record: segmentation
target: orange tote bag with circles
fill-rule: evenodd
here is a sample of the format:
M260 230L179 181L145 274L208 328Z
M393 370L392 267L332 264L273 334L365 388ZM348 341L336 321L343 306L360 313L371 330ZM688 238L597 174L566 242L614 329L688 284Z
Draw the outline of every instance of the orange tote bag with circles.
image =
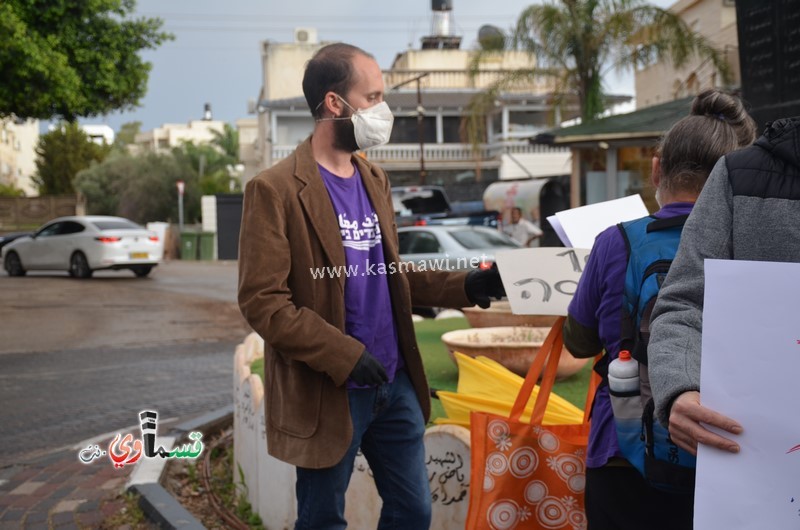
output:
M542 426L545 408L554 383L563 345L562 328L564 318L560 317L554 325L532 364L508 418L483 412L471 412L471 467L470 496L466 530L510 530L514 529L585 530L587 525L584 509L585 455L589 432L589 410L600 378L593 371L588 390L583 422L579 424ZM519 420L541 374L541 385L529 425Z

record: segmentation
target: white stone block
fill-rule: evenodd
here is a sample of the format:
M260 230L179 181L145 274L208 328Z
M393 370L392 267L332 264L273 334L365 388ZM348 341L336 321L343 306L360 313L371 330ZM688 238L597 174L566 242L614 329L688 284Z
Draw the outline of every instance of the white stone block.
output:
M452 309L446 309L441 311L435 316L435 320L439 320L455 318L464 318L464 313L458 310Z
M259 414L258 428L259 432L259 441L257 451L257 479L259 483L259 498L252 505L256 511L260 514L265 527L271 530L293 530L296 517L296 478L295 467L279 460L269 455L266 437L263 393L258 406Z
M350 483L346 495L345 518L348 523L348 529L357 530L369 530L377 528L382 506L382 501L378 493L371 470L364 455L359 451L356 457Z
M254 377L260 382L260 378L249 374L246 378L240 379L234 395L234 460L236 464L234 471L234 483L238 491L246 491L248 499L258 499L258 482L256 478L256 452L260 444L257 427L258 417L253 401L253 389L251 383ZM249 368L240 366L240 376L245 371L249 372ZM244 484L241 483L240 466L245 478Z
M470 465L471 461L470 440L470 433L467 428L455 425L440 425L427 429L424 440L426 451L426 462L432 498L432 520L431 529L442 530L463 530L465 526L469 497Z
M250 355L262 344L261 355L263 355L263 343L257 335L251 334L241 349L237 348L234 376L234 458L237 466L236 481L238 486L240 465L244 475L249 499L255 511L259 513L266 527L272 530L292 529L296 518L295 468L270 456L267 450L264 409L264 389L260 378L249 370ZM467 512L470 471L470 447L469 430L461 426L443 425L429 428L425 433L426 461L432 497L433 518L431 528L435 530L464 530ZM365 457L359 452L356 459L349 489L346 495L346 516L349 530L371 530L377 527L382 503Z

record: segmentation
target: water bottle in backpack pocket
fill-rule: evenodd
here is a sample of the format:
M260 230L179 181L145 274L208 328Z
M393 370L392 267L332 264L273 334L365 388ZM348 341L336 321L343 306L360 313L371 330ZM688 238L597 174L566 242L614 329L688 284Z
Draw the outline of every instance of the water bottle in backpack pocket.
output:
M691 493L694 488L696 458L676 445L671 439L668 431L654 417L654 405L649 388L649 379L646 366L633 359L628 351L622 350L618 358L609 364L608 371L609 393L612 406L619 447L623 455L645 478L653 487L675 493Z
M643 475L645 470L644 465L644 456L645 450L642 418L643 408L640 384L640 364L632 358L629 351L623 349L618 357L608 364L608 384L619 448L625 458Z

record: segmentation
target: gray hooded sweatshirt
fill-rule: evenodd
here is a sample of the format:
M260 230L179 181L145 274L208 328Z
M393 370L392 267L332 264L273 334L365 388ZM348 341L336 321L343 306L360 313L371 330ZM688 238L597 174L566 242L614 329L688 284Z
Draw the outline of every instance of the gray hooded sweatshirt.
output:
M658 420L668 426L669 411L675 398L684 392L700 390L701 335L704 288L704 259L726 259L785 262L800 262L800 117L774 121L753 145L730 154L718 161L684 227L678 252L660 292L652 317L648 351L649 371Z

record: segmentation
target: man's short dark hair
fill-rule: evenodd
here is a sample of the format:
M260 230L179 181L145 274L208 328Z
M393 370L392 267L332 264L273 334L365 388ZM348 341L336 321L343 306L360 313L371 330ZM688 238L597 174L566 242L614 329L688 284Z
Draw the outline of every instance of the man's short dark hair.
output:
M307 103L314 118L320 118L322 109L320 105L326 93L331 91L343 96L349 91L354 83L354 72L352 64L353 57L358 54L375 59L372 55L357 47L343 43L334 43L326 46L318 50L306 66L302 86Z

